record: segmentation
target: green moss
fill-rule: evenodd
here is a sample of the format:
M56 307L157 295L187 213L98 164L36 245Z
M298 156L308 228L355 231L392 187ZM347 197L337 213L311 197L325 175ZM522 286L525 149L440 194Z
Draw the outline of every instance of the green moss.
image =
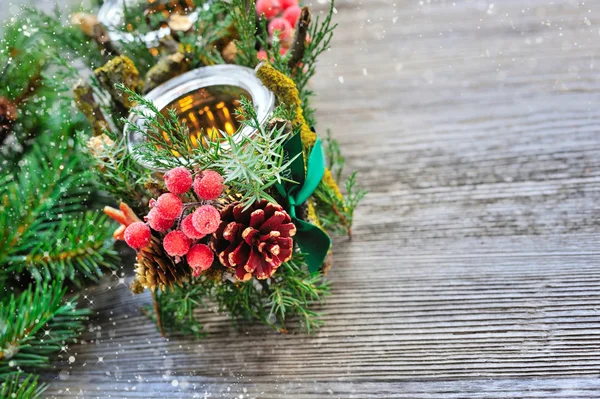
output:
M132 60L125 56L117 56L108 61L106 64L96 69L94 72L98 80L106 90L110 93L112 97L120 102L124 106L129 109L134 105L127 96L123 96L121 92L116 90L115 84L121 83L132 91L139 92L143 89L143 83L140 79L138 70Z
M266 61L257 69L257 76L265 86L275 94L279 101L289 106L295 107L295 117L292 123L299 128L303 144L304 157L305 163L316 140L316 133L312 131L307 124L303 114L302 104L299 96L299 92L293 80L277 70ZM322 182L333 190L341 200L343 197L335 180L328 169L326 169Z

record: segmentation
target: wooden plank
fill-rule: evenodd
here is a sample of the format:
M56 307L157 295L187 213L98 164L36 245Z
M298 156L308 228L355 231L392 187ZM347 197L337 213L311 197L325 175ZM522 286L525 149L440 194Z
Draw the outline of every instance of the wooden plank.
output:
M352 383L328 382L305 382L293 383L285 382L260 384L246 383L233 379L216 382L197 377L180 378L174 387L160 379L127 382L119 381L104 383L101 390L92 387L79 391L72 388L65 388L57 393L57 397L91 397L146 398L150 397L163 398L256 398L273 399L277 398L312 399L327 397L336 398L414 399L481 397L498 398L537 398L541 399L558 398L588 398L597 396L600 385L596 379L568 378L556 380L544 380L536 379L528 380L518 379L459 381L422 381L391 383L358 382Z
M179 335L163 341L150 321L139 313L139 307L150 303L149 294L133 297L115 276L88 290L86 300L97 313L81 343L69 347L45 377L53 382L47 397L111 397L404 398L460 397L585 398L600 396L600 269L599 265L600 172L599 85L597 71L599 48L596 4L586 3L507 0L497 3L462 1L448 2L373 0L338 1L336 20L340 24L332 51L324 55L314 85L320 132L329 127L342 144L350 169L359 169L361 183L371 192L357 212L353 240L335 239L335 267L329 275L335 294L323 308L326 326L312 337L299 334L280 335L258 325L235 330L225 316L210 311L200 315L210 334L200 342Z

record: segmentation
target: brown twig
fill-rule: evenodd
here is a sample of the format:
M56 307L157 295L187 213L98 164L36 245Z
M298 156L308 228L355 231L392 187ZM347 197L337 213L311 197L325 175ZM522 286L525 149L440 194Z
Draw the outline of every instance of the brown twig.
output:
M5 97L0 96L0 145L2 145L10 133L12 127L14 123L17 118L18 111L16 105Z
M300 16L298 20L293 43L291 48L290 57L288 61L288 65L292 70L302 59L304 54L305 48L305 44L307 37L309 25L311 21L310 9L306 6L302 7Z
M341 213L338 209L335 204L332 204L332 208L335 214L339 217L342 222L346 227L348 232L348 236L351 241L352 238L352 228L350 224L349 224L347 220Z
M96 23L93 27L93 38L100 48L102 53L106 58L110 58L114 56L118 56L119 54L118 50L114 46L105 27L100 23Z
M13 104L18 107L33 94L34 94L37 89L41 86L42 79L41 74L38 73L29 79L29 82L27 87L18 97L13 100Z
M160 333L163 338L167 338L162 324L162 321L160 313L160 309L158 303L157 295L155 290L153 290L152 293L154 305L154 308L156 316L156 320L158 328Z

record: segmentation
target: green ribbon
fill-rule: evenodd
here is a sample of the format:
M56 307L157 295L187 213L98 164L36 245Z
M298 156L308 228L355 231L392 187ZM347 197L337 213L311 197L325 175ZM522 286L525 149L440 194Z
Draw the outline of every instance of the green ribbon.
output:
M279 192L288 201L288 211L297 230L294 240L303 253L310 272L314 274L320 270L331 247L331 239L321 228L301 219L296 216L296 208L300 206L310 198L323 178L325 171L325 159L321 141L317 138L306 163L306 171L304 161L302 141L300 134L296 134L285 143L284 148L289 159L294 159L290 166L292 180L298 184L280 184L276 186Z

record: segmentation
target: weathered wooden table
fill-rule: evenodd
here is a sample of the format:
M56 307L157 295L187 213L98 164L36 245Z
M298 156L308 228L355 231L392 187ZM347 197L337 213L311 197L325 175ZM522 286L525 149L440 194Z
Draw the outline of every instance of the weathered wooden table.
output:
M211 313L202 316L210 334L202 341L176 337L164 341L138 307L151 302L148 294L134 297L116 276L89 290L86 301L98 312L81 344L70 346L48 376L55 379L46 396L100 398L226 397L231 398L461 398L465 397L534 398L600 396L600 143L599 82L600 52L598 3L541 0L461 1L352 0L338 2L336 21L340 24L331 52L324 55L314 87L318 94L320 132L329 127L342 143L350 169L359 169L361 182L370 192L357 213L353 240L336 239L335 266L329 276L335 293L324 308L326 326L313 336L276 334L265 327L248 327L247 331L234 330L225 316Z

